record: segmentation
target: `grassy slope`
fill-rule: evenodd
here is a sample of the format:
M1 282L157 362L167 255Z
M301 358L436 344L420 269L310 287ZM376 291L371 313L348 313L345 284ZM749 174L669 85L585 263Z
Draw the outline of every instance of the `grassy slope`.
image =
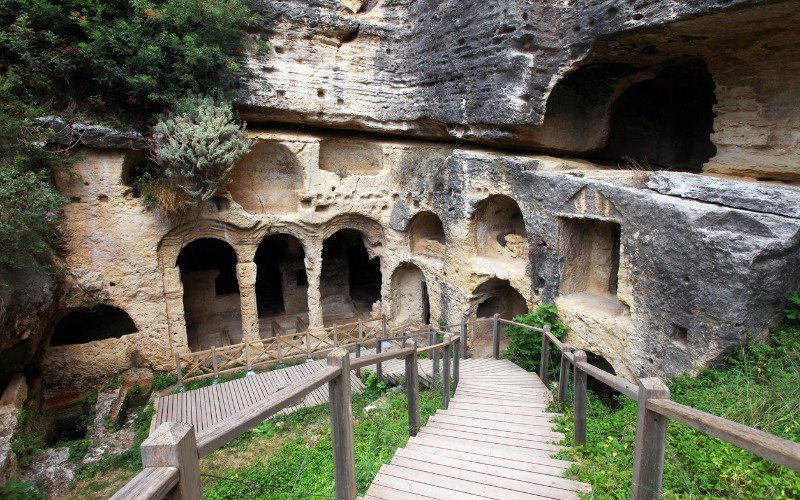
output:
M673 400L771 433L800 443L800 323L787 323L774 331L768 343L741 349L731 355L724 366L705 370L697 378L681 377L668 381ZM664 498L800 498L800 475L675 422L670 421L668 428L664 489ZM579 479L592 485L595 498L630 498L631 478L636 417L636 402L620 395L621 408L612 412L590 393L587 445L564 452L563 457L579 463L573 471ZM559 427L567 435L566 444L572 444L572 407L566 407Z

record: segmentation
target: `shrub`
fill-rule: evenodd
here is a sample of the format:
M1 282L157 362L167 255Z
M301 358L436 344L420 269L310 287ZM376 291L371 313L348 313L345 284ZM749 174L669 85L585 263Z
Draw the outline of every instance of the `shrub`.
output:
M151 385L153 391L159 391L171 386L177 382L177 378L175 374L159 372L153 372L153 379Z
M0 76L0 264L19 268L27 262L26 255L43 256L55 235L55 225L59 219L62 207L66 202L65 198L57 192L50 182L53 168L69 166L69 158L44 149L41 145L48 137L48 132L37 126L33 118L40 110L32 106L28 106L14 93L17 78Z
M154 161L160 169L157 184L163 189L154 189L152 193L160 207L169 215L180 213L189 207L209 199L229 181L230 175L238 159L248 152L254 141L246 139L245 124L236 120L230 103L222 102L217 104L212 97L191 96L179 101L175 112L161 116L158 124L154 127L152 153Z
M517 326L506 326L504 329L505 333L511 340L509 347L503 355L527 371L534 371L539 369L541 354L542 334ZM512 321L540 328L549 325L552 333L557 339L562 339L568 330L567 326L558 320L558 314L554 305L544 304L532 312L514 317ZM549 373L554 376L560 361L560 352L556 347L551 345Z
M7 500L43 500L47 497L41 485L12 479L0 488L0 498Z
M796 321L800 320L800 292L794 292L789 295L787 299L787 303L785 311L787 320Z

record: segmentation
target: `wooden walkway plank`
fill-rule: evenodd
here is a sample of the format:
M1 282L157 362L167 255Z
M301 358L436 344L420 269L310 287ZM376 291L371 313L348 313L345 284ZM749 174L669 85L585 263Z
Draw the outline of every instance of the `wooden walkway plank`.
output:
M507 360L461 360L461 380L447 410L438 410L416 436L409 439L406 447L397 451L390 465L382 467L364 498L405 498L409 494L419 497L423 495L435 498L491 498L501 500L549 498L562 499L577 499L579 494L591 493L591 486L562 477L572 463L550 457L564 447L555 444L565 436L553 430L552 418L558 414L546 412L551 396L550 391L535 374L526 372Z
M443 467L454 467L479 473L492 475L539 485L547 486L563 490L583 492L587 493L592 490L588 485L567 479L539 473L534 471L510 467L495 463L476 462L468 459L434 453L428 453L414 449L404 448L398 450L395 458L402 457L431 464L431 468L436 469Z

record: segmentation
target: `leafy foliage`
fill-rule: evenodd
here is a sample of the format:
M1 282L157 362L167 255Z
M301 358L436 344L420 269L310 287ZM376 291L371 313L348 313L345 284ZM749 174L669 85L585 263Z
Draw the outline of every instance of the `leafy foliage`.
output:
M786 316L789 320L797 321L800 320L800 292L794 292L788 296L787 301L787 305L785 310Z
M517 326L506 326L504 330L506 335L511 339L511 343L503 355L527 371L538 371L541 357L542 334ZM552 333L557 339L562 339L568 330L567 326L558 320L558 313L554 305L542 304L535 311L514 317L512 321L540 328L549 325ZM551 346L550 364L549 369L551 375L555 375L560 361L560 352L556 347Z
M175 374L169 373L157 372L153 372L153 379L151 385L152 391L160 391L167 388L171 386L177 382L177 378Z
M227 183L237 160L249 151L253 143L246 138L245 125L236 121L230 104L224 102L217 104L212 97L192 96L179 101L175 112L162 116L154 128L152 153L154 161L161 168L156 182L167 191L153 191L158 204L167 214L180 213L188 207L210 199L220 187Z
M242 0L5 0L0 20L0 71L14 73L26 81L26 88L35 95L48 98L75 99L101 110L110 101L121 107L146 109L172 103L191 91L221 96L225 88L232 85L241 69L236 59L247 49L246 28L258 19Z
M42 485L12 479L4 485L0 487L0 498L7 500L43 500L46 498L46 494Z
M33 119L40 110L23 102L14 94L15 78L0 76L0 265L19 267L26 263L26 255L42 256L47 248L47 244L55 238L54 226L66 201L55 189L50 182L53 168L67 168L70 162L66 156L44 149L42 145L48 136L47 132L38 126Z
M296 497L329 496L334 494L333 475L332 445L326 405L314 408L300 410L289 415L277 417L271 425L263 424L269 432L263 435L265 439L274 439L272 429L277 433L300 432L300 436L289 441L270 459L257 462L244 470L240 470L228 475L229 480L219 481L204 490L205 497L209 499L258 498L280 498L292 491ZM374 393L355 396L353 402L356 478L359 494L365 492L381 465L390 461L398 447L404 446L408 439L408 425L405 395L400 392L389 392L376 403L377 408L368 412L364 412L364 407L373 401ZM431 391L422 391L420 395L422 424L440 407L441 394Z
M788 321L773 332L768 342L739 349L729 357L724 366L705 370L696 377L682 376L668 382L672 400L750 426L800 443L800 422L797 411L800 406L800 328L795 322ZM663 498L797 498L800 494L800 475L672 420L668 426ZM637 409L636 401L620 396L621 406L614 412L590 392L586 445L562 453L564 458L578 462L574 470L579 480L592 484L595 498L629 498L630 494ZM565 445L572 444L572 408L567 406L562 417L558 418L560 430L566 433Z

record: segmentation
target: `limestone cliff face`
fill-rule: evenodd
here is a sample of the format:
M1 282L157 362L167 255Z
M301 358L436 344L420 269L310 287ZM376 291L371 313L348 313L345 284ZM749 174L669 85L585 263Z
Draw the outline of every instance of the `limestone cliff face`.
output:
M244 116L252 121L284 121L532 147L553 152L590 155L602 149L608 137L613 105L626 89L659 73L670 62L691 57L705 63L713 81L716 102L713 142L717 152L702 160L709 172L796 180L797 174L795 107L797 100L795 80L800 17L792 2L756 1L650 1L482 2L471 0L370 1L351 8L333 0L314 2L257 2L264 21L259 37L271 41L275 52L250 55L249 66L259 77L245 86L239 98Z
M136 366L171 370L175 354L272 335L276 319L317 327L351 314L383 313L394 319L456 321L512 314L544 302L555 302L573 331L570 342L606 357L624 376L669 375L701 368L753 335L760 337L779 319L786 294L800 286L800 225L797 188L667 172L651 175L660 166L714 175L795 183L800 180L799 131L800 13L792 1L569 0L480 2L476 0L257 0L253 5L263 19L252 35L272 44L270 50L248 54L247 64L257 77L243 84L237 104L258 144L238 166L228 190L181 220L164 220L148 209L130 182L133 169L144 157L140 136L114 142L85 142L84 160L58 184L71 201L63 227L66 279L63 292L51 282L30 281L28 298L6 298L9 354L24 349L26 361L43 345L42 374L53 399L73 400L98 380ZM94 337L73 327L100 301L119 322L119 328ZM477 324L470 345L479 352L487 330ZM354 282L365 297L347 295ZM381 279L374 283L376 257ZM621 156L634 158L619 169Z

